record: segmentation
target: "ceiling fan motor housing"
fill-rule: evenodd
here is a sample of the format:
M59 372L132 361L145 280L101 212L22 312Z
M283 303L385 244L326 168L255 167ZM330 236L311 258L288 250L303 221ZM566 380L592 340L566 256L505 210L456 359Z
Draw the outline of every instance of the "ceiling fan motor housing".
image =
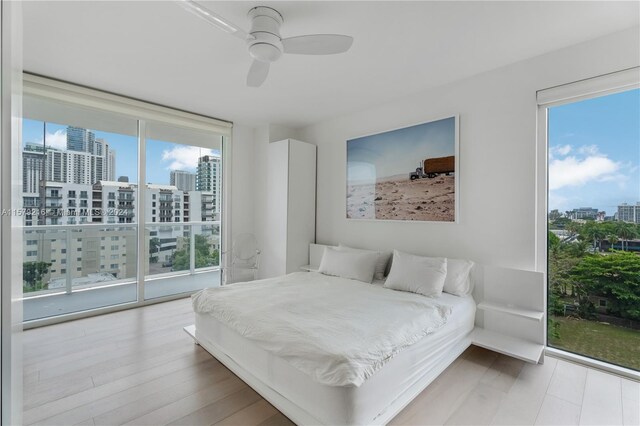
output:
M283 20L282 15L271 7L259 6L251 9L247 14L252 21L252 25L250 33L254 38L247 41L250 55L255 59L264 62L273 62L279 59L282 55L283 48L279 31Z

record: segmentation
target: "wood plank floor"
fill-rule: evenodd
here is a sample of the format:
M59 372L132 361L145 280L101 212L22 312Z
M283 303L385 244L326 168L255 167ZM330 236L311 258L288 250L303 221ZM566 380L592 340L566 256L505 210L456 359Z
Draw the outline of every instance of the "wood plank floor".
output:
M31 330L24 331L24 424L63 425L291 425L290 421L222 365L192 341L181 328L194 322L189 299L185 299ZM392 421L396 425L640 425L640 384L560 360L548 357L544 365L532 365L476 347L471 347Z

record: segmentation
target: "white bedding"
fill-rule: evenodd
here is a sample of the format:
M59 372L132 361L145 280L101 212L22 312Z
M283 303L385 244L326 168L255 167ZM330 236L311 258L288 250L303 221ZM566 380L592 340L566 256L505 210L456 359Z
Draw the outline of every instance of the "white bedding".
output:
M203 290L193 296L194 311L199 314L209 314L263 349L280 357L321 384L336 386L359 386L398 353L444 325L452 307L440 301L419 295L387 289L378 286L316 273L300 272L276 278Z
M209 314L195 314L195 335L198 342L298 425L384 425L418 394L463 352L470 344L469 333L474 326L476 304L471 296L460 297L443 293L440 298L444 304L452 305L452 313L443 327L402 351L394 357L379 371L360 386L329 386L318 383L283 359L261 348ZM284 403L278 399L279 394L288 402Z

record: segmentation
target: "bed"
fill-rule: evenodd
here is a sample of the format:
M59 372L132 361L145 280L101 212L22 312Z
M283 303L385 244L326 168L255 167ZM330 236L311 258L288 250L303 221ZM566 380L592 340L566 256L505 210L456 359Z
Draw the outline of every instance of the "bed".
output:
M281 277L225 286L229 300L219 296L223 293L213 289L218 297L210 298L206 290L194 298L195 324L187 330L198 343L297 424L359 425L386 424L412 400L471 344L470 333L474 327L476 303L470 295L461 297L445 293L434 299L415 294L383 288L380 281L368 284L312 272L298 272ZM339 317L328 331L336 334L336 348L326 336L308 336L318 324L300 324L306 321L302 316L289 325L291 312L309 312L312 318L322 317L321 312L332 311L318 323ZM346 331L340 329L340 311L359 312L368 324L357 325L358 319L343 317ZM275 285L283 295L283 300L264 300L275 295ZM312 359L305 358L305 350L317 342L318 347L306 352ZM343 356L342 347L349 347L348 356ZM262 310L262 306L275 306L272 310ZM298 295L294 304L288 298ZM268 320L271 328L261 327ZM370 308L370 313L362 312L365 306ZM300 344L289 344L300 339ZM252 301L250 294L257 295Z

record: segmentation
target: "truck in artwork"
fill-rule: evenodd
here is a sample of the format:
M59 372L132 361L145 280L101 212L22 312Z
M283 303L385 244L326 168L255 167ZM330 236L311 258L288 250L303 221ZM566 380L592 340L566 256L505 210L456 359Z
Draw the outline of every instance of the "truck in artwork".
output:
M455 171L455 156L445 156L447 157L432 158L428 158L420 162L419 167L416 168L415 172L410 172L410 180L414 180L422 178L427 178L432 179L443 173L448 176Z

